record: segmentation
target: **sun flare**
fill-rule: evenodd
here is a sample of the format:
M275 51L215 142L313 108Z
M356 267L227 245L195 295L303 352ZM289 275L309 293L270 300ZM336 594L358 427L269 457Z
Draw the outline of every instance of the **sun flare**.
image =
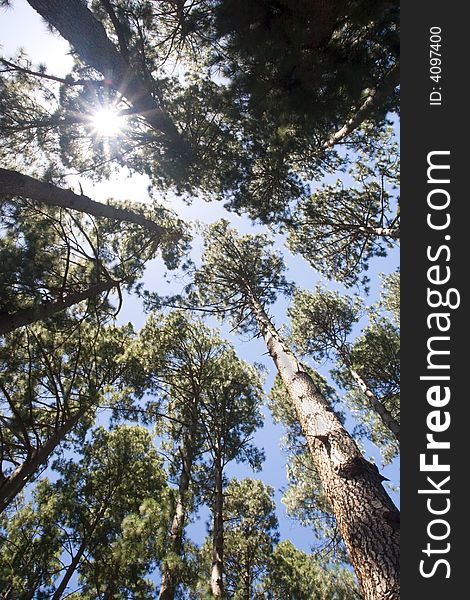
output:
M125 119L114 107L103 107L96 111L92 118L92 123L97 135L101 137L116 137L123 129L125 125Z

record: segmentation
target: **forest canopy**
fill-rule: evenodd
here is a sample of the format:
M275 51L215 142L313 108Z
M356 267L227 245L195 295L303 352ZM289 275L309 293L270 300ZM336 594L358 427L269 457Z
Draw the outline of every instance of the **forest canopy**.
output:
M20 13L30 19L34 36L21 47L0 24L0 375L0 584L4 599L88 599L379 600L399 600L399 514L396 494L400 428L399 329L399 7L396 2L276 0L243 1L224 0L2 0L2 17L19 27Z

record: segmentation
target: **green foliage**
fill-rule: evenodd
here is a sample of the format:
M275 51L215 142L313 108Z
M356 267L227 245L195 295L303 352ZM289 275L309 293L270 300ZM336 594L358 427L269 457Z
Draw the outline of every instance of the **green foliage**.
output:
M154 233L137 224L102 218L94 219L85 214L35 203L22 198L8 198L1 201L0 225L6 229L0 240L0 259L4 266L0 279L1 302L0 311L11 315L18 311L43 306L62 300L75 293L84 292L100 282L112 282L128 290L140 289L140 279L149 260L153 259L159 251L168 269L174 269L179 265L184 254L188 251L189 237L187 228L173 213L156 205L150 210L142 210L136 203L111 201L114 206L133 210L138 214L148 217L169 230L159 240ZM88 300L82 303L83 316L101 314L102 320L110 317L109 291L104 294L90 294Z
M288 313L291 319L292 327L291 339L298 350L304 354L312 357L316 362L320 362L327 358L331 358L332 353L341 355L347 348L346 344L354 324L358 322L361 315L362 301L357 297L343 296L337 292L324 290L318 285L313 293L297 289L294 295L294 303L289 309Z
M57 522L59 509L57 498L48 494L48 490L43 485L37 487L35 493L37 504L30 502L24 505L20 510L3 513L0 519L0 585L5 596L23 599L34 596L40 600L50 597L54 588L52 583L57 573L60 573L62 566L60 558L62 552L61 541L61 529Z
M387 463L398 453L397 441L372 408L368 399L359 387L353 373L358 373L364 383L398 423L400 412L400 388L399 331L395 325L381 316L382 305L388 313L396 308L396 275L391 275L386 280L395 292L387 292L377 306L370 309L371 322L354 341L350 340L352 329L364 312L362 300L317 287L314 292L296 290L293 306L288 310L292 320L292 339L296 347L305 355L317 362L333 358L336 363L333 373L334 380L347 392L345 399L359 423L355 434L365 436L378 445Z
M261 598L260 585L279 537L277 531L278 525L273 497L274 490L259 480L248 478L240 480L235 478L230 480L224 491L224 508L223 512L224 526L224 585L225 597L235 600L243 600L247 598ZM191 597L200 600L212 597L206 581L210 580L212 539L211 530L199 552L199 578L193 587Z
M278 293L290 293L291 287L283 275L284 264L280 253L272 250L273 242L265 235L238 235L234 229L230 228L227 221L221 220L208 227L205 235L202 265L194 274L194 286L198 292L189 298L211 310L220 318L229 318L233 326L242 332L251 331L255 328L251 299L256 298L257 302L266 307L275 302Z
M380 302L379 303L379 308L386 311L391 314L396 325L399 326L400 322L400 272L397 271L386 276L382 276L382 284L383 288Z
M141 599L154 597L154 587L148 577L162 556L164 535L168 518L168 491L161 461L146 428L132 426L121 426L110 432L101 427L96 429L89 440L83 446L80 460L57 460L54 466L60 477L54 484L45 479L39 483L34 493L34 502L27 505L17 513L16 521L5 525L4 545L12 549L18 534L22 532L27 553L17 558L18 564L14 578L7 573L6 578L15 594L23 588L31 591L29 580L37 572L38 598L46 597L47 587L53 580L53 589L57 589L65 574L77 570L80 592L74 596L89 600L101 597L103 593L112 593L115 598L127 598L129 594ZM6 555L1 564L3 569L10 568L11 562ZM74 569L70 566L75 557L78 561Z
M343 567L328 567L320 562L313 555L309 555L299 550L287 539L278 544L270 561L267 576L263 582L263 586L266 591L266 597L273 600L357 600L361 597L352 572Z
M400 340L399 331L393 324L382 319L372 322L352 344L349 351L352 368L361 375L368 386L397 422L400 422ZM385 464L399 453L398 443L374 412L370 408L363 394L357 388L349 370L345 368L337 368L334 373L334 377L343 388L347 389L346 399L356 419L360 424L356 433L364 435L373 441L381 450Z
M289 226L288 246L294 252L299 253L317 270L330 279L336 279L350 287L360 282L366 284L368 280L364 273L373 257L386 255L388 248L392 247L399 235L399 217L396 213L396 192L399 174L397 143L391 128L373 132L369 126L364 132L369 146L359 151L354 164L349 171L353 186L345 187L344 179L338 179L335 185L325 184L312 195L299 203L296 213Z
M232 479L225 491L224 522L224 557L226 581L225 588L230 597L236 600L256 597L259 584L279 536L277 532L278 523L275 513L275 506L273 498L274 490L259 480L247 478L242 480Z
M0 61L0 112L2 116L0 120L0 162L4 168L33 171L37 175L51 177L59 175L62 170L61 162L58 154L59 140L57 125L60 118L59 100L56 89L57 85L46 79L29 75L24 69L34 69L31 60L21 50L17 56L6 64ZM21 68L15 70L14 64Z
M48 328L38 324L32 327L15 331L0 345L0 399L2 412L1 433L2 444L1 453L3 475L7 475L19 465L31 460L32 455L50 440L56 440L53 446L65 443L60 433L61 428L78 416L78 423L72 428L77 441L82 439L93 420L96 408L104 399L108 390L126 371L128 364L123 360L126 348L134 333L129 326L101 328L89 323L62 319L52 322Z
M60 498L63 524L81 540L86 542L88 559L80 564L79 571L84 593L93 598L107 590L124 596L134 590L144 597L151 597L152 584L143 578L161 554L163 538L168 517L166 479L162 466L162 461L153 445L150 433L145 428L123 425L109 432L101 428L96 429L91 440L84 445L82 461L57 462L55 466L62 478L54 486Z

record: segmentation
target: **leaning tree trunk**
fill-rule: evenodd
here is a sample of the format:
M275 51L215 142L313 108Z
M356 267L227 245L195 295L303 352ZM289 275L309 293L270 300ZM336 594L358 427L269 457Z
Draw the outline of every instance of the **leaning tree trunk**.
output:
M161 237L168 230L139 214L127 209L115 207L95 201L84 195L75 194L72 190L61 188L49 183L41 181L18 172L0 168L0 178L1 196L22 196L41 203L82 212L95 217L101 217L133 223L141 226Z
M108 292L119 285L119 282L112 280L98 283L82 291L69 293L66 297L55 301L43 303L28 309L20 310L14 313L2 313L0 316L0 335L4 335L20 327L30 325L38 321L43 321L64 310L78 303L95 297L104 292Z
M383 423L394 435L398 442L400 439L400 425L390 412L377 397L370 388L366 382L352 367L349 361L345 361L351 375L366 398L371 407L379 416Z
M214 511L213 518L213 539L212 556L211 587L212 595L217 598L221 598L224 592L223 579L223 560L224 546L223 513L223 494L222 463L220 449L220 439L216 447L215 467Z
M29 4L68 41L84 62L99 71L105 77L105 83L127 98L132 105L143 117L152 128L159 132L163 132L169 142L180 147L184 146L181 136L168 115L157 103L145 81L141 77L138 71L129 64L108 37L102 24L87 7L85 2L78 0L28 0Z
M78 549L66 571L59 585L56 589L53 595L51 600L60 600L64 597L64 593L70 580L74 574L83 555L87 546L87 542L84 538L81 543Z
M323 147L327 149L332 147L341 141L361 125L379 105L391 95L399 84L400 70L400 64L398 61L391 69L387 75L376 89L371 92L363 103L353 116L349 119L345 125L328 139L325 143Z
M0 514L22 490L26 484L34 475L42 465L46 463L50 455L73 429L81 418L82 418L90 407L83 407L74 415L65 421L43 444L32 451L29 458L6 477L2 479L0 486Z
M194 457L194 449L197 424L197 413L193 410L192 418L189 431L185 437L182 449L182 468L179 480L175 511L173 517L170 531L169 550L172 554L180 557L182 553L182 542L187 510L187 498L191 477L191 473ZM166 563L163 568L161 585L159 595L159 600L174 600L175 595L179 580L178 570Z
M382 486L382 479L376 467L363 458L358 448L310 377L279 335L255 296L251 294L252 309L271 356L274 361L295 409L321 482L332 508L340 531L366 600L399 600L399 512Z

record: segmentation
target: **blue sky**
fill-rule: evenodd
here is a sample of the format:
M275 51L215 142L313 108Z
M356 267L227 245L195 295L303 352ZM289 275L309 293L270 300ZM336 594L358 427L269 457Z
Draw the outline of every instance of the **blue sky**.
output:
M35 63L42 62L48 65L48 72L60 76L67 73L72 64L68 51L68 44L57 35L51 35L46 25L24 0L14 0L12 9L0 11L0 42L3 47L2 52L6 58L15 54L20 47L24 48ZM285 467L287 457L280 449L279 444L283 431L282 427L273 424L267 410L265 426L255 436L256 445L264 448L266 455L263 471L256 476L275 488L281 539L290 538L300 549L309 550L312 542L310 531L286 517L283 505L280 501L282 487L286 486ZM123 172L109 181L96 184L79 177L84 193L97 200L104 200L110 197L146 202L148 180L142 176L128 177L128 173ZM178 198L171 198L169 205L185 220L199 220L209 223L221 217L228 218L234 226L244 233L263 230L260 226L253 226L249 219L225 212L221 204L205 202L196 198L190 207ZM250 362L262 362L269 370L266 385L267 391L275 377L272 363L261 340L246 340L234 337L225 324L221 330L235 345L240 356ZM276 239L279 248L283 248L289 278L305 289L311 289L320 278L301 257L291 255L282 245L282 239L279 235ZM141 304L136 298L126 297L118 322L132 321L137 329L143 324L145 317ZM396 270L399 260L398 252L395 248L386 259L373 260L369 273L373 283L378 281L378 273ZM144 280L149 289L160 290L166 285L160 261L154 261L147 270ZM201 542L206 533L205 521L209 512L203 509L200 520L189 528L191 536L197 543ZM281 297L271 312L278 327L286 322L287 299ZM382 471L394 483L398 483L398 466L396 461ZM240 477L252 474L240 464L230 467L228 474ZM372 444L366 443L365 450L368 457L374 457L380 466L379 452ZM371 288L371 294L365 301L370 304L377 298L378 285L374 283ZM341 286L327 284L331 287L341 290ZM71 185L77 185L77 179L71 179ZM397 494L393 494L394 500L398 502Z

